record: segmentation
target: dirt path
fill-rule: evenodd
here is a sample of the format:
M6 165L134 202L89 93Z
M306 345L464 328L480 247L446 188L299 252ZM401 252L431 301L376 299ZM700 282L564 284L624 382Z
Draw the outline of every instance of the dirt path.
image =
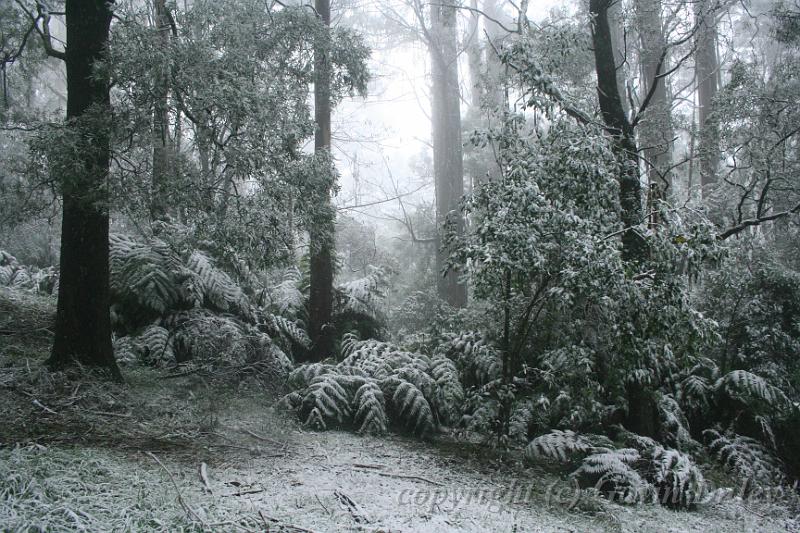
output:
M270 407L270 401L250 396L229 400L227 406L216 411L214 428L183 441L183 446L164 445L170 438L135 441L58 442L24 445L7 442L0 452L0 524L3 530L20 531L36 525L43 530L79 530L168 531L183 530L238 531L501 532L626 531L791 531L796 526L781 509L753 508L732 500L690 512L674 512L655 505L620 506L590 495L576 493L570 484L542 468L526 467L479 446L452 442L425 443L396 436L370 437L341 432L308 432ZM148 402L124 409L130 416L111 417L119 435L148 422L143 418ZM156 398L160 402L171 396L174 410L184 409L182 386L173 383ZM164 412L159 412L159 424L145 426L163 432ZM186 428L174 427L170 439L186 433ZM146 389L130 391L130 398L145 393ZM195 394L190 400L204 401ZM45 413L42 418L59 416Z

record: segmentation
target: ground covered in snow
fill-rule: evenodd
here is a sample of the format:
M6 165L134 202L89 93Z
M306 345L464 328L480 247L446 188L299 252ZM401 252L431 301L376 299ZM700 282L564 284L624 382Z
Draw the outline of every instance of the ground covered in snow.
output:
M9 303L13 295L3 293L0 302L0 531L366 531L371 532L528 531L796 531L799 523L785 502L723 498L690 511L672 511L654 504L622 506L577 489L553 466L521 464L519 451L500 451L446 434L429 443L397 436L371 437L342 432L310 432L274 408L278 386L256 375L210 377L199 372L176 376L155 369L123 368L127 383L121 386L76 373L47 373L40 368L49 340L50 302L29 297Z

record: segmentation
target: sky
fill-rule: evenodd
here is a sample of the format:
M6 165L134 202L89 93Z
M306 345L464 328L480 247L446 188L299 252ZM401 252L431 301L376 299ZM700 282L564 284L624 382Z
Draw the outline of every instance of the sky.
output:
M373 79L368 97L344 101L334 113L334 150L340 177L341 191L334 200L341 212L378 221L384 219L386 214L400 209L396 201L352 209L347 207L371 203L414 191L406 200L411 204L433 200L434 194L431 177L418 176L412 167L428 152L431 135L428 66L428 52L424 43L403 43L395 48L374 49L370 64ZM530 20L541 20L553 8L573 3L557 0L530 0L529 16ZM463 93L469 80L465 61L461 61L459 74ZM506 2L506 8L510 14L515 12L511 2ZM462 104L462 115L466 109Z

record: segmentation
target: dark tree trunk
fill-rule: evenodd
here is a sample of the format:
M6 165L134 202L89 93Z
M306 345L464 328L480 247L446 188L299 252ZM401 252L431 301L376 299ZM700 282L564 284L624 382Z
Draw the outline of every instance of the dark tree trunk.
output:
M333 306L333 279L334 275L333 258L335 216L330 202L329 191L323 191L320 197L322 205L317 207L322 214L310 230L310 284L309 307L309 326L312 343L310 358L317 361L333 355L334 333L332 322ZM315 153L330 152L331 140L330 64L324 49L318 45L315 51L315 88L314 92L316 129L315 136ZM326 26L330 26L330 0L315 0L316 11Z
M173 148L169 132L169 88L170 70L167 58L170 41L170 23L165 0L154 0L154 22L158 32L160 50L163 55L161 64L156 65L155 96L153 119L152 187L151 216L153 220L165 220L168 213L168 187Z
M620 196L621 220L624 228L629 228L622 234L623 250L623 258L627 261L638 261L644 258L646 253L645 243L641 236L630 228L643 222L641 196L641 189L638 165L638 156L633 127L626 115L617 79L617 72L612 34L607 13L613 0L590 0L590 12L594 20L592 32L600 109L608 133L612 136L615 150L622 165L620 179Z
M111 14L108 4L101 0L66 0L67 46L66 55L67 89L67 123L77 141L77 161L60 176L63 194L63 217L61 243L60 276L54 346L48 362L51 367L61 367L76 362L86 365L107 368L116 378L120 378L111 343L109 276L109 224L107 183L110 157L108 118L110 114L109 84L105 77L95 75L93 65L102 58L108 42Z
M442 243L441 236L446 224L453 224L457 233L462 234L464 230L464 221L459 208L459 202L464 192L463 175L463 160L457 54L455 7L431 4L431 42L429 42L432 64L432 112L434 175L436 194L437 229L437 270L439 274L437 285L437 295L455 307L464 307L467 299L466 286L458 280L458 272L444 270L449 251Z

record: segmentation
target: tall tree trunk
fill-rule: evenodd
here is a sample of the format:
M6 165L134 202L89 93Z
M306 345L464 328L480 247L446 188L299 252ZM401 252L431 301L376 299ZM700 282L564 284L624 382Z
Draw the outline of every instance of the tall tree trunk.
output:
M633 126L626 116L617 78L617 69L612 35L609 23L608 11L612 0L590 0L590 13L594 19L592 33L600 108L607 131L612 136L615 150L622 165L620 179L620 202L622 223L627 230L623 232L623 258L628 261L637 261L643 259L646 253L645 244L641 236L631 229L642 222L641 186L639 178L638 155Z
M698 0L694 5L697 30L696 40L695 71L697 86L698 100L699 144L698 150L700 159L699 167L703 197L707 196L711 187L716 183L719 157L719 135L717 126L711 116L713 108L713 100L718 90L718 76L717 35L716 20L717 12L714 6L714 0Z
M55 368L75 362L109 369L114 377L121 378L114 356L111 340L109 274L109 223L107 186L110 156L108 118L110 114L109 84L107 78L95 76L93 65L102 58L108 42L111 13L106 0L66 0L67 49L66 53L67 91L67 122L77 142L77 159L61 178L63 197L63 214L61 244L60 276L54 345L48 363Z
M449 251L441 239L446 224L453 224L457 233L464 234L464 221L459 209L459 202L463 192L463 163L458 66L458 54L456 32L456 8L433 3L431 7L431 40L429 44L432 67L432 106L433 150L437 221L437 270L439 274L437 285L437 295L455 307L464 307L467 299L466 286L459 281L457 272L452 271L444 272Z
M321 360L332 355L335 334L332 323L333 305L333 278L334 272L333 259L335 214L330 203L329 191L323 191L320 197L322 205L318 206L321 215L310 230L310 272L309 327L312 341L311 360ZM323 46L317 46L315 50L315 88L314 92L316 128L315 137L315 153L330 153L331 143L330 63ZM316 11L326 26L330 26L330 0L315 0Z
M162 64L156 65L155 94L153 117L152 191L151 206L151 216L153 220L165 220L168 213L168 199L169 177L173 150L169 130L169 91L170 71L169 62L167 58L170 42L170 23L165 0L154 0L154 22L158 32L159 46L162 57Z
M475 111L476 117L479 112L483 100L484 86L484 77L482 73L482 51L479 21L478 4L477 0L470 0L470 4L471 10L469 14L469 23L467 29L467 36L465 48L467 54L469 75L470 80L469 103L470 108Z
M662 7L661 0L639 0L636 4L637 23L641 45L640 60L640 68L642 79L642 98L652 92L652 97L638 128L639 144L643 149L646 173L650 187L649 196L651 205L658 199L668 199L672 194L672 147L674 135L671 104L667 88L667 79L662 75L667 68L666 55L666 41L662 25L661 11Z

